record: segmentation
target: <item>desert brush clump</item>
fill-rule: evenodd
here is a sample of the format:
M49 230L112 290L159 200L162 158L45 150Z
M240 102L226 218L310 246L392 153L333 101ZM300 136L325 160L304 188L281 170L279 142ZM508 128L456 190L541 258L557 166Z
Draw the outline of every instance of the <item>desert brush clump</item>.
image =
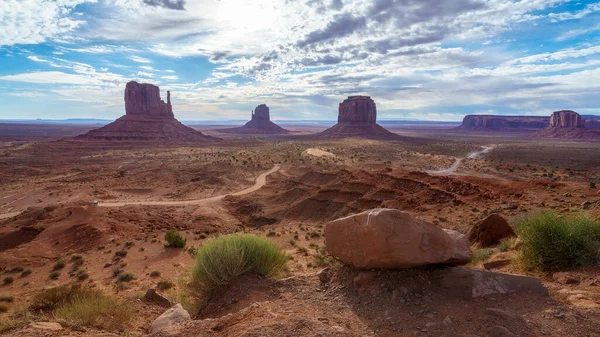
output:
M167 243L164 247L175 248L184 248L186 244L187 241L185 237L184 237L178 232L174 230L168 230L165 236L165 241L166 239Z
M533 214L519 222L517 226L517 232L523 243L520 252L521 261L525 267L545 271L566 269L576 267L598 265L600 261L600 221L595 221L584 215L566 216L562 217L551 211Z
M196 262L191 275L190 289L194 296L201 298L208 296L214 291L231 283L240 276L246 274L252 274L264 277L276 277L284 272L289 257L269 239L257 235L242 233L221 236L209 240L199 247L196 256Z
M113 298L102 294L99 290L84 288L77 286L68 286L64 285L43 290L39 292L34 296L30 305L29 309L35 312L45 313L66 324L71 326L90 327L106 330L113 331L124 328L131 318L130 309L128 305Z

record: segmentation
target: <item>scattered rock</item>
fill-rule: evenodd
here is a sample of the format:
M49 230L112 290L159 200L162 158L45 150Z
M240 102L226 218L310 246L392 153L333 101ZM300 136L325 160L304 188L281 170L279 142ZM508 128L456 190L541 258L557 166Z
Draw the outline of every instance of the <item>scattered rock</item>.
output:
M327 267L318 272L317 275L321 283L329 283L330 279L329 271L330 271L329 267Z
M31 323L30 323L29 327L36 329L52 331L59 331L63 329L60 323L54 322L33 322Z
M173 305L170 300L160 294L154 289L148 289L143 299L146 302L150 303L154 303L167 308L171 308Z
M365 286L371 283L375 278L376 274L374 272L370 272L362 271L364 272L360 272L353 280L353 283L358 286Z
M469 239L471 243L477 243L484 247L488 247L499 243L501 239L517 236L516 235L513 230L505 219L501 216L497 214L492 214L483 220L475 224L471 229L469 233Z
M557 272L552 275L553 280L558 283L565 284L575 284L579 283L579 280L569 273L565 272Z
M182 304L177 304L165 312L155 320L152 322L151 329L151 333L156 333L161 331L165 329L174 324L188 321L192 320L189 314L181 305Z
M432 224L414 217L408 213L392 209L375 209L328 222L325 228L325 244L329 253L343 262L358 268L366 269L373 268L400 268L431 264L442 263L451 259L455 255L456 244L452 238L440 228Z

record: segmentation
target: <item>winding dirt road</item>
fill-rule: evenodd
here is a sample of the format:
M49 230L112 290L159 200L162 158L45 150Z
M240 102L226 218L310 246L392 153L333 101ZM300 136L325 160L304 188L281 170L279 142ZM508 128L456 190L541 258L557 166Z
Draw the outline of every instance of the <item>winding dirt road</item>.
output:
M97 205L100 207L120 207L128 205L145 205L168 206L177 206L198 205L218 201L229 195L236 196L248 194L256 191L263 187L266 183L266 177L280 169L280 165L276 164L272 169L262 174L255 178L255 184L252 186L240 191L211 197L202 199L185 200L175 201L126 201L108 202L106 203L102 202Z
M482 146L482 150L469 153L466 157L459 158L455 158L455 161L449 168L441 170L431 170L425 171L429 174L436 175L450 175L454 174L464 159L474 159L478 157L483 154L490 152L495 146Z

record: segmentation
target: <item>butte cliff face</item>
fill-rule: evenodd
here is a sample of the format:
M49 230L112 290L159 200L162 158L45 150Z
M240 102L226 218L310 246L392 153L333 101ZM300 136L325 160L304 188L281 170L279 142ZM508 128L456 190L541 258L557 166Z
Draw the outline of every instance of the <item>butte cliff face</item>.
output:
M253 111L251 116L251 120L241 127L234 128L224 129L219 130L219 132L229 133L244 134L285 134L289 132L289 131L270 121L270 111L269 107L265 104L260 104Z
M549 127L552 128L585 128L585 120L579 114L574 111L568 110L560 110L562 111L557 111L552 114L550 118Z
M172 141L191 142L215 140L219 140L218 138L207 136L179 122L174 116L170 99L170 92L167 92L167 103L160 99L160 88L151 84L141 84L133 81L126 84L124 97L126 114L113 122L101 128L93 130L76 138L90 140L129 140L152 141Z
M580 115L577 112L569 110L554 111L552 115L551 115L549 124L547 128L536 133L535 136L548 138L572 139L577 140L600 140L600 129L596 128L596 121L593 120L588 122ZM592 118L596 116L588 116Z
M172 107L170 100L170 91L167 91L167 103L160 99L160 87L145 83L141 84L131 80L126 86L124 95L126 115L139 115L161 117L169 117L174 118Z
M459 129L472 130L510 131L511 130L539 130L547 127L550 120L550 118L543 116L506 116L484 115L466 115Z
M339 105L338 118L338 123L332 127L314 136L318 138L336 138L357 137L377 139L389 139L400 138L399 136L387 130L376 123L376 103L368 96L350 96Z

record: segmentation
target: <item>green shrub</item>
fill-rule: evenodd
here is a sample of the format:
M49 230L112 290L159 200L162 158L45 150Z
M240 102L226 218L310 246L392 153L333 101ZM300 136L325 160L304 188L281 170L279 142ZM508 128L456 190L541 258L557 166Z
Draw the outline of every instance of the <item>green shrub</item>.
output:
M53 280L57 280L60 276L60 273L56 271L49 273L49 278Z
M12 284L14 280L13 277L7 276L9 277L5 277L3 280L3 283L7 285L10 284Z
M493 250L488 248L483 248L479 249L474 249L472 258L471 265L479 265L479 264L484 262L490 258L493 253Z
M118 276L117 280L120 282L129 282L135 279L135 276L130 272L126 272L128 273L122 273Z
M285 267L289 257L269 239L256 235L241 233L237 233L219 237L208 241L199 248L196 255L196 263L192 272L191 289L196 295L202 297L219 288L227 285L243 274L254 274L266 277L275 277L285 271Z
M157 289L164 291L170 289L174 287L174 285L172 282L168 281L159 281L157 285Z
M25 277L31 274L32 274L32 270L31 269L27 269L25 270L21 273L21 277Z
M554 213L546 212L532 215L520 222L517 226L517 231L523 243L521 250L521 259L526 267L542 270L551 270L566 269L571 267L590 266L598 263L600 244L600 223L585 216L575 216L561 217Z
M131 312L129 307L126 303L120 302L113 298L104 295L96 290L79 290L69 299L58 306L53 312L54 316L72 326L78 326L91 327L103 330L115 331L124 328L131 318Z
M17 267L14 267L7 272L12 273L19 273L23 271L24 269L24 268L20 266L15 266Z
M71 260L74 261L82 260L83 258L83 256L79 254L74 254L71 256Z
M174 230L168 230L165 236L165 241L166 239L167 243L164 247L179 248L184 248L186 244L186 238L184 237L178 232Z
M594 189L596 188L596 184L595 182L591 182L589 183L590 189Z
M506 240L502 240L498 245L498 251L502 252L506 252L510 250L510 242Z
M53 266L53 270L58 270L63 269L66 265L65 261L61 261L63 260L59 261Z
M150 277L155 278L160 277L161 275L160 271L153 271L150 273Z
M69 300L79 289L76 287L71 287L63 285L64 286L60 286L42 290L35 294L32 300L30 305L30 309L36 311L50 311L52 310L64 302Z
M115 257L116 256L121 258L126 256L128 252L126 251L128 250L120 250L115 253Z

